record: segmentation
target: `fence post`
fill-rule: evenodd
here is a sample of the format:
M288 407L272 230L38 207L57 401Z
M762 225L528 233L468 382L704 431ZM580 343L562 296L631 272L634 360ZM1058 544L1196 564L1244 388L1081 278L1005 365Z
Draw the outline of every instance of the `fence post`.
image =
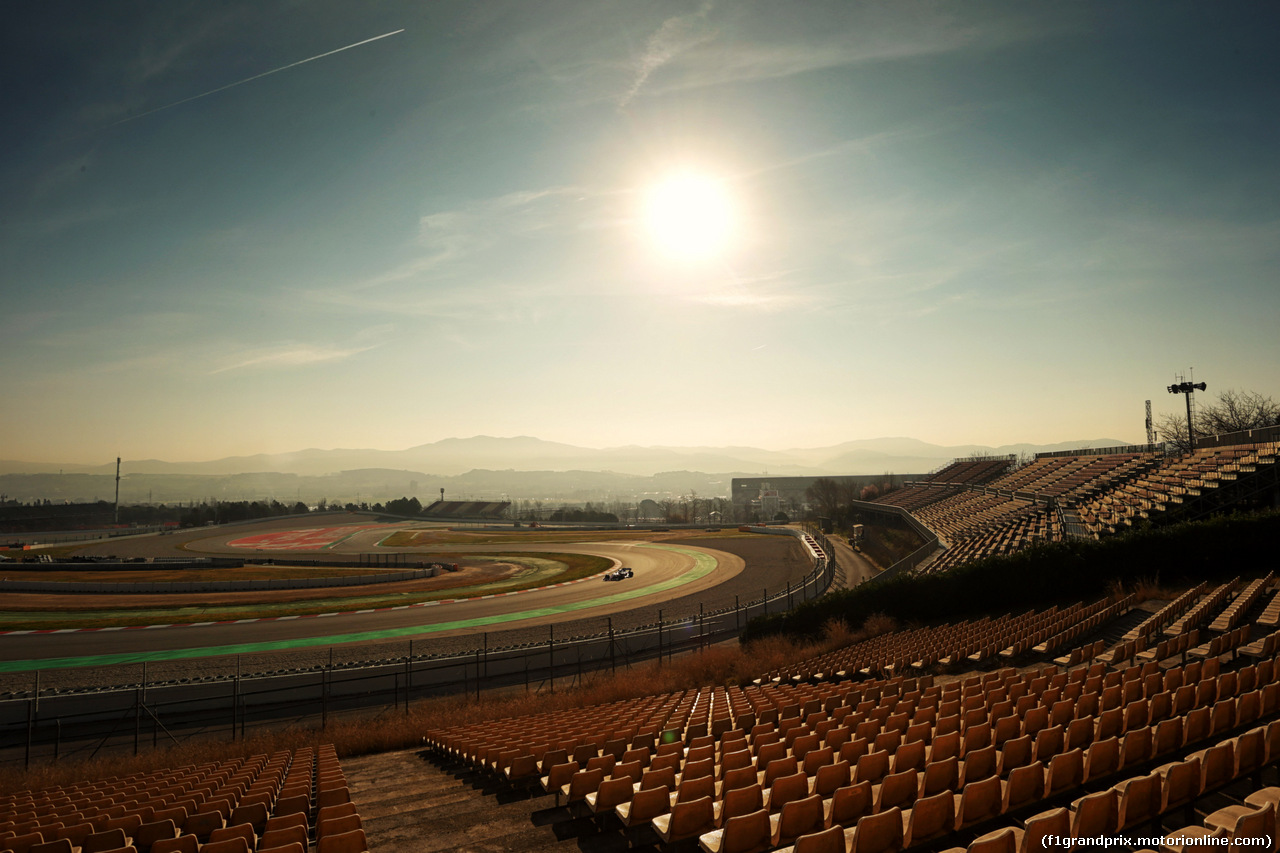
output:
M704 610L703 603L699 602L699 649L705 649L706 645L705 625Z
M479 700L480 696L482 678L481 677L481 650L477 649L476 652L476 677L475 681L476 687L476 699Z
M549 624L549 638L548 642L549 658L549 674L550 692L554 695L554 681L555 677L554 664L554 623Z
M411 689L411 678L412 674L411 663L412 655L410 650L410 655L405 658L405 677L406 691L405 714L409 715L409 704Z
M34 699L28 701L26 741L25 762L25 767L29 770L32 745L34 720Z
M135 692L135 726L134 749L134 754L136 757L139 753L140 726L141 716L141 688L137 688Z
M741 614L739 596L735 594L735 630L741 630L740 620Z
M663 658L663 625L662 610L661 607L658 611L658 665L661 669Z
M232 740L235 741L237 736L237 728L240 699L240 677L241 673L240 664L240 656L236 655L236 674L234 682L233 691L232 724Z
M609 651L611 662L611 672L616 675L616 652L614 644L614 633L611 615L608 619L609 645Z

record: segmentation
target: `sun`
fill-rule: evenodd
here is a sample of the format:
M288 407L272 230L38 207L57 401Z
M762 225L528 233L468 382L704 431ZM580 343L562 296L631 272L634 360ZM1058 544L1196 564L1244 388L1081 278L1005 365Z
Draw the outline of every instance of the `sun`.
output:
M644 195L643 219L647 234L660 251L673 258L686 261L704 260L722 255L728 247L734 232L736 220L733 198L724 183L707 174L687 171L668 176L651 187Z

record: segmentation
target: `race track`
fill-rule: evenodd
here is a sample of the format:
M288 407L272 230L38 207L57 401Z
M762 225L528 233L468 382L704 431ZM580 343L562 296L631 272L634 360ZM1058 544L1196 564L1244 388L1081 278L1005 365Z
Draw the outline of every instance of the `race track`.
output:
M605 532L600 543L512 543L511 549L526 552L563 552L599 555L636 569L634 579L610 583L593 578L558 586L471 599L307 617L288 617L220 623L41 633L16 633L0 636L0 672L24 671L44 667L91 666L223 655L327 645L470 635L483 630L521 628L658 606L674 597L698 595L730 580L743 571L744 559L721 551L693 546L631 541L609 541ZM257 525L253 530L190 532L180 537L142 537L129 541L129 552L151 556L170 555L179 544L188 552L254 555L229 544L261 532ZM383 538L404 525L367 525L325 548L328 554L371 552ZM447 551L494 555L502 552L492 544L449 544ZM118 540L98 546L102 553L124 553L126 545ZM430 549L413 549L413 554L429 559Z

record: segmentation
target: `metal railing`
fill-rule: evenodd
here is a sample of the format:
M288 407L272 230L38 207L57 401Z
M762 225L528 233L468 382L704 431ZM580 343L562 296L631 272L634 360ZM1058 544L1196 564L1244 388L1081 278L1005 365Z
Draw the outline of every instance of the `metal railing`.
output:
M1197 434L1195 441L1195 448L1201 448L1267 443L1280 441L1280 425L1250 430L1212 435Z
M876 576L876 580L891 578L910 571L917 567L941 546L941 539L937 534L917 519L914 515L904 508L888 504L881 504L862 501L851 501L850 506L856 511L860 511L893 516L903 521L924 540L924 544L911 553L886 568Z
M1037 453L1035 459L1063 457L1102 455L1112 455L1146 453L1164 453L1165 443L1129 445L1097 448L1086 448Z

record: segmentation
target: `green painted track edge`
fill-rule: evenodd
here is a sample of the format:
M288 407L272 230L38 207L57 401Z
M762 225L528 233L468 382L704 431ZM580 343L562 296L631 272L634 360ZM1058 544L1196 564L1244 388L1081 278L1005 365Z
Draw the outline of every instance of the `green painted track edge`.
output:
M512 613L427 625L301 638L278 641L100 655L0 662L0 672L21 672L34 670L116 665L152 661L185 659L297 649L368 641L407 638L463 628L480 628L501 623L572 612L606 604L617 603L676 588L703 578L717 567L718 561L711 555L684 547L655 543L644 543L635 547L668 550L693 558L694 565L691 570L668 580L644 586L634 586L619 592L581 602L574 602Z

